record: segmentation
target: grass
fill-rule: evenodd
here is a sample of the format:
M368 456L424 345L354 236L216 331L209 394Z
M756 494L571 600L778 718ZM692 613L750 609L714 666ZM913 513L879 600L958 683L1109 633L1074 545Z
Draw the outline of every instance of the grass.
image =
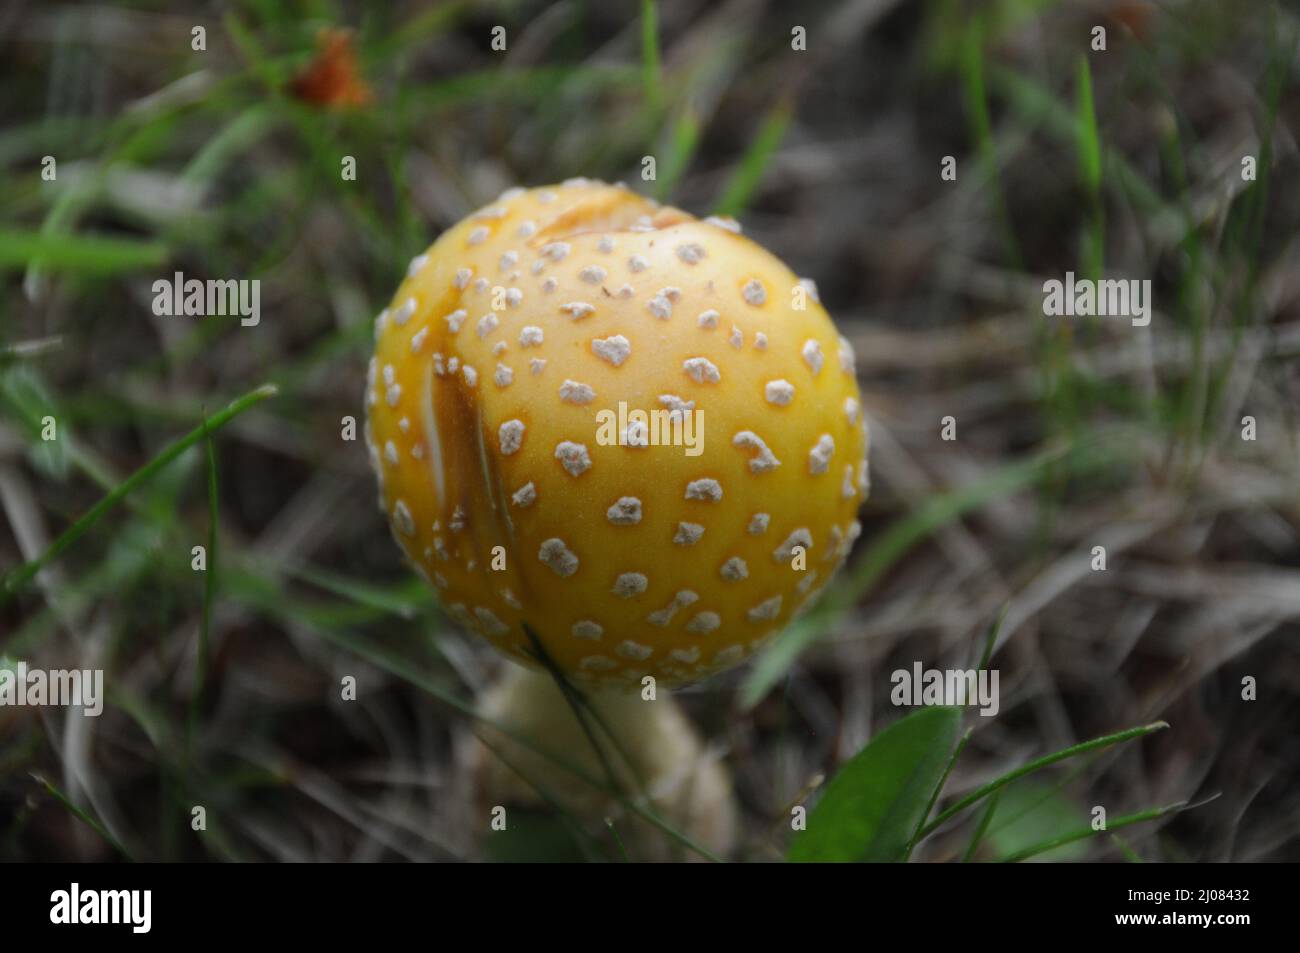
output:
M1144 823L1159 819L1182 810L1186 807L1185 801L1169 805L1145 810L1109 820L1102 831L1090 826L1062 834L1003 857L1003 862L1020 862L1072 843L1095 837L1101 833L1116 831L1135 824Z
M657 7L655 0L641 0L641 50L643 77L642 79L645 111L652 122L660 115L664 98L662 74L660 59Z
M1076 745L1032 761L978 788L941 812L919 829L915 839L923 838L936 830L949 820L974 804L1021 778L1064 760L1107 747L1139 738L1169 727L1167 723L1159 722L1114 733Z
M104 275L138 270L159 265L167 259L167 249L163 244L92 235L57 235L4 230L0 232L0 270L39 268L45 272L54 271Z
M734 217L740 214L750 202L772 158L785 135L790 123L792 111L789 102L783 100L773 107L764 120L742 158L715 207L715 214Z
M1100 446L1093 443L1064 451L1053 449L1028 460L1009 464L980 482L944 494L928 497L916 511L906 515L884 531L843 578L825 593L811 615L789 627L760 658L747 678L741 697L742 705L756 706L799 655L829 631L828 619L839 615L868 596L873 586L914 547L965 513L1038 482L1049 466L1064 457L1070 459L1076 472L1082 473L1123 463L1123 445Z
M61 789L43 777L33 775L33 779L40 785L72 816L90 828L111 847L125 859L129 861L133 859L124 847L93 816L71 801Z
M207 469L207 483L209 510L209 527L206 549L206 564L203 577L203 601L196 658L195 687L191 700L187 725L186 752L190 751L208 679L212 611L216 598L218 571L218 539L219 501L216 456L211 434L207 427L206 415L203 422Z
M0 585L0 605L17 595L42 569L56 559L90 529L106 514L117 506L139 486L146 482L192 447L262 400L275 395L275 387L264 385L233 401L230 405L160 452L150 461L121 482L57 537L41 555L6 575Z

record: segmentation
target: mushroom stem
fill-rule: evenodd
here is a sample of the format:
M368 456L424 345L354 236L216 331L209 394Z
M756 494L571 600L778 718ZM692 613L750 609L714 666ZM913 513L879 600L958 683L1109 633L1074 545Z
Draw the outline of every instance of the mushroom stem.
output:
M729 851L734 841L735 815L730 774L714 752L708 749L675 700L665 693L646 701L641 693L605 688L582 688L585 729L553 676L510 663L499 681L484 694L478 708L488 723L480 730L486 744L477 744L479 798L489 806L535 807L546 803L538 788L565 810L583 819L616 819L622 837L634 843L638 859L657 859L670 854L667 838L625 810L619 800L576 776L566 765L608 785L610 774L623 793L648 795L651 806L668 824L719 855ZM491 725L510 729L555 758L521 744Z

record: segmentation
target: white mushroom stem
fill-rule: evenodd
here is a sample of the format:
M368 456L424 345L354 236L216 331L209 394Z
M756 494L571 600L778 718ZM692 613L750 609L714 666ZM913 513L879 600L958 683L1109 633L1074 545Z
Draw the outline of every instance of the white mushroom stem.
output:
M538 806L546 803L537 788L577 817L600 825L606 817L613 818L622 838L637 843L638 859L659 859L677 849L668 837L626 811L620 803L550 758L504 735L491 725L506 727L590 777L606 783L611 770L624 792L648 794L652 808L673 827L716 854L726 855L735 840L735 812L730 775L715 753L710 752L677 703L665 691L648 701L638 692L579 687L591 710L585 721L605 753L602 760L557 683L549 674L509 664L498 682L484 694L478 707L485 720L478 730L492 750L477 744L479 799L488 806ZM609 740L601 724L619 741L617 749Z

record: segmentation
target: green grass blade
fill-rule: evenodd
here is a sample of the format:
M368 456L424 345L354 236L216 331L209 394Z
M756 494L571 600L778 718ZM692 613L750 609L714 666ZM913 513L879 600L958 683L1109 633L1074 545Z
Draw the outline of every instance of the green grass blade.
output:
M190 700L186 739L186 762L188 767L189 755L206 684L209 660L210 631L212 610L215 598L217 567L217 545L219 512L217 474L215 450L205 413L203 417L207 468L207 489L209 508L209 527L204 578L203 599L196 664L196 684Z
M990 625L986 634L984 648L976 670L981 671L987 670L988 665L995 650L998 636L1005 621L1010 605L1009 601L1004 603L998 614Z
M32 777L67 810L97 833L100 837L129 861L135 860L126 849L99 821L75 804L55 785L40 775L33 774Z
M1124 855L1126 860L1131 863L1144 863L1143 859L1124 838L1115 833L1111 838L1119 849Z
M38 557L6 576L0 590L0 606L11 599L43 568L55 559L138 487L147 481L210 433L220 429L242 413L263 400L276 394L276 387L264 385L237 399L216 415L164 449L151 460L120 483L66 530Z
M1003 862L1012 863L1022 861L1065 845L1136 824L1156 819L1183 810L1188 803L1184 801L1165 806L1153 808L1111 820L1105 830L1096 830L1089 826L1068 833L1036 844L1003 858Z
M600 743L587 717L588 713L579 690L572 685L552 659L534 630L525 622L522 627L532 645L534 656L555 682L594 753L611 790L624 794L621 784L604 748Z
M626 863L630 862L630 860L626 847L611 818L605 818L605 824L611 835L614 841L622 862Z
M657 177L655 191L659 201L666 201L687 167L698 146L700 127L698 117L693 109L687 107L674 126L670 152Z
M976 828L961 859L961 863L970 863L976 855L978 848L986 833L990 823L997 809L1001 796L1002 791L997 791L990 796Z
M1085 187L1092 196L1098 194L1101 186L1101 148L1094 106L1094 99L1089 65L1086 57L1080 56L1077 69L1077 127L1080 173Z
M590 862L596 857L595 849L601 847L595 839L583 829L579 819L564 807L560 799L544 784L528 773L506 755L499 746L490 741L482 732L475 732L476 739L480 743L508 769L535 791L542 800L554 813L562 825L580 848Z
M428 586L414 581L396 586L383 586L359 581L348 576L329 572L314 566L289 564L280 567L285 576L302 581L353 603L407 620L413 620L422 613L435 609L437 604Z
M968 807L1016 780L1051 765L1088 752L1137 739L1169 727L1166 722L1158 721L1094 739L1062 750L1030 762L980 787L942 812L919 832L918 840L927 836L951 818Z
M655 0L642 0L641 9L641 32L643 87L646 109L653 123L658 121L663 102L661 66L658 35L657 10Z
M167 259L167 248L160 242L144 242L108 236L40 233L3 229L0 233L0 271L25 269L32 267L50 271L63 271L102 275L136 270L161 264Z
M1087 202L1084 273L1093 280L1100 280L1104 267L1104 218L1101 197L1102 169L1102 152L1096 118L1090 69L1086 56L1080 56L1077 71L1077 133L1080 173Z
M931 814L954 768L970 739L973 729L967 729L952 752L942 775L934 786L930 798L917 822L916 826L909 840L903 860L908 859L915 847L921 829Z
M715 215L737 216L747 207L772 158L784 137L791 121L792 107L788 101L783 100L770 111L742 159L715 208Z
M968 133L973 140L989 193L991 205L1000 229L1008 261L1018 270L1023 270L1020 248L1010 217L1000 179L997 148L994 138L988 99L984 45L987 26L984 17L977 17L963 33L960 62L962 78L962 91L967 115Z

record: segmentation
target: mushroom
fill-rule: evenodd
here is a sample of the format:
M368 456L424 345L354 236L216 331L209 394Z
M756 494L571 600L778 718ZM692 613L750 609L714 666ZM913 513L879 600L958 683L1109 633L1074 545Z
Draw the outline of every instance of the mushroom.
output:
M546 666L601 692L681 685L737 665L775 634L830 579L860 531L855 516L867 492L867 436L850 343L838 335L810 280L800 278L726 219L693 217L617 186L574 179L559 186L510 191L453 227L413 260L392 302L376 319L376 346L366 384L366 443L396 540L453 617L528 667ZM626 729L654 728L647 719L620 719ZM556 701L540 688L524 694Z

